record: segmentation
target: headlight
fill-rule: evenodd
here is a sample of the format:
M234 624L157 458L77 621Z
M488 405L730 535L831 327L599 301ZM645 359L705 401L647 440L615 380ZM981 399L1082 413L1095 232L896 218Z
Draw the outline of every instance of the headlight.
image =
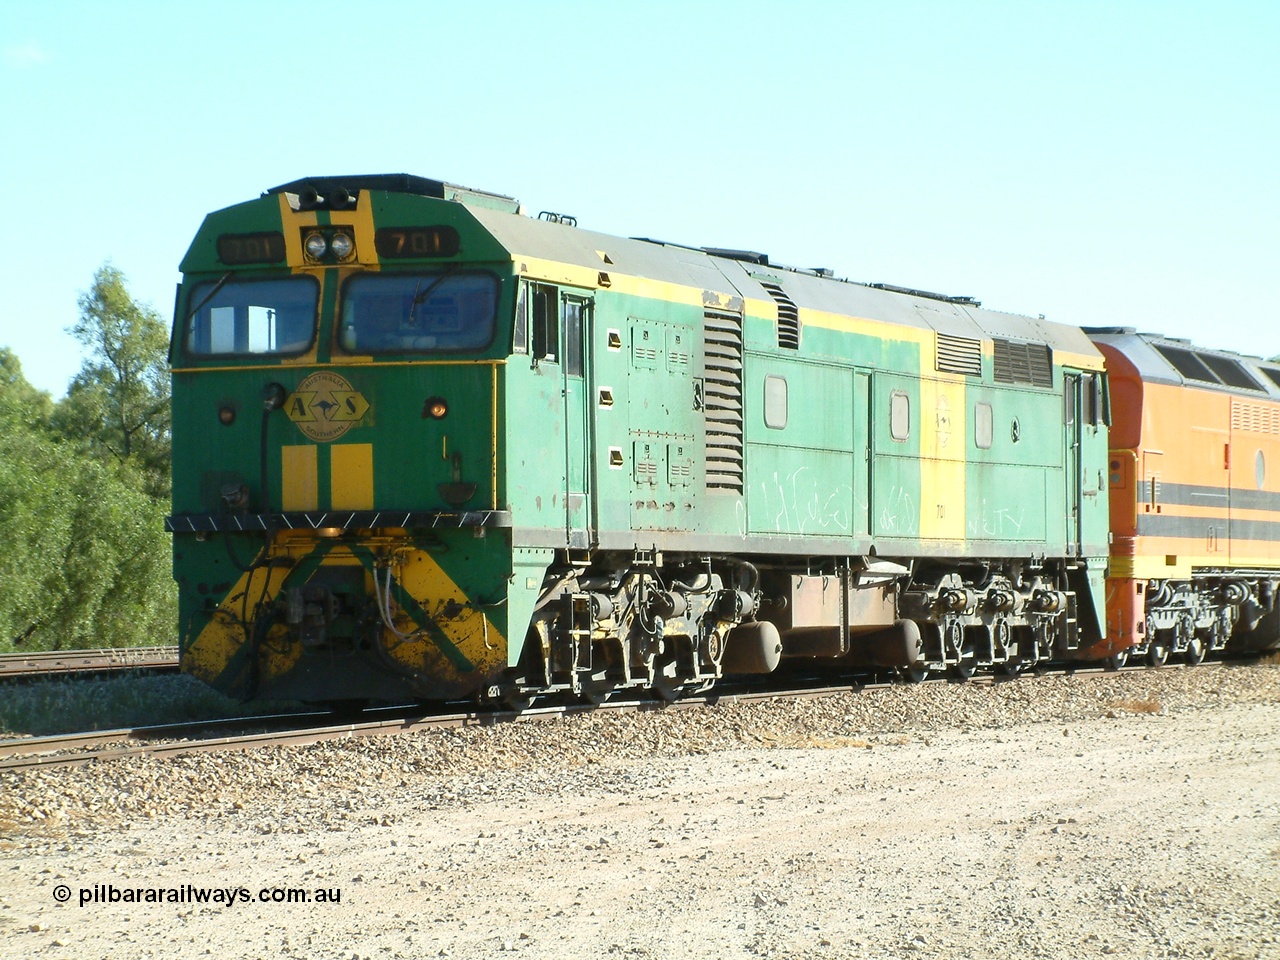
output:
M329 243L329 248L335 258L340 261L344 261L350 258L354 252L354 240L347 234L339 232L334 234Z
M307 255L314 260L319 260L324 257L329 248L329 243L323 234L316 232L307 236L304 242L304 248Z

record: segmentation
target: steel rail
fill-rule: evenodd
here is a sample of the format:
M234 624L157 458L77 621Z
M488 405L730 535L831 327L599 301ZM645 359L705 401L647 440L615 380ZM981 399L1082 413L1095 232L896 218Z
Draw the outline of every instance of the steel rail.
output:
M554 719L575 714L606 710L643 712L772 699L796 699L838 695L867 688L866 684L783 690L715 690L673 701L620 699L597 704L577 703L531 707L520 711L470 708L454 713L424 713L420 704L409 708L378 708L393 715L384 719L296 725L292 721L320 719L318 714L277 715L111 730L0 741L0 772L81 765L94 761L136 756L172 756L216 750L242 750L269 745L303 745L337 739L416 732L436 728L457 728ZM243 728L267 724L284 724L285 729L207 737L198 736L212 729ZM118 746L108 744L141 740L148 742ZM85 749L101 743L101 749ZM332 714L324 714L322 719L331 720Z
M810 699L895 687L902 683L869 675L860 681L818 686L804 686L818 680L812 677L793 678L793 684L764 689L719 685L711 690L670 701L620 697L597 704L581 703L535 706L518 711L496 707L489 709L470 706L453 713L424 712L423 705L377 708L365 712L388 714L384 718L332 723L332 713L281 714L0 741L0 771L17 771L81 765L95 761L145 755L163 757L221 750L244 750L273 745L297 746L340 739L419 732L432 729L498 725L505 723L548 720L584 713L611 710L638 712L691 708L769 700ZM992 686L1017 680L1018 676L979 676L964 680L940 674L923 683L965 683L977 686ZM265 725L284 725L284 729L205 737L199 735L214 730L244 728ZM146 742L91 750L83 749L92 745L141 740ZM1095 669L1073 669L1062 674L1095 674ZM1205 661L1200 667L1224 666L1230 661ZM1128 665L1119 672L1146 670L1144 665ZM1045 675L1038 670L1025 675L1029 677ZM456 704L443 704L441 709L458 708ZM1115 673L1098 667L1096 673Z
M176 671L178 667L178 648L173 646L138 648L114 648L91 650L49 651L0 655L0 679L27 679L50 675L112 672L139 669L154 671Z

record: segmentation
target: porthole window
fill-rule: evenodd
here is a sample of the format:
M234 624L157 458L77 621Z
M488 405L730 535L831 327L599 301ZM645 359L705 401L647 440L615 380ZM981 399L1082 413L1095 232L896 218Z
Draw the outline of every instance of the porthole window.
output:
M991 405L986 403L977 403L975 407L974 421L975 429L975 446L980 449L990 449L993 441L993 411Z
M910 420L909 398L907 394L900 392L893 392L891 396L890 411L890 435L894 441L904 441L909 438Z
M765 381L764 408L765 426L771 429L782 429L786 427L788 415L788 402L787 383L784 378L775 376L766 376Z

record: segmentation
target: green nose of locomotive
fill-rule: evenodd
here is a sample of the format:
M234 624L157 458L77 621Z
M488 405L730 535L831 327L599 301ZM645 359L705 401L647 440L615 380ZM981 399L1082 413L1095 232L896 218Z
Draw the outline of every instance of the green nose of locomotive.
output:
M509 514L501 508L497 406L503 357L499 318L509 315L509 259L459 203L446 202L442 183L387 184L384 178L355 178L353 189L325 179L283 186L252 202L210 215L185 259L173 345L175 575L180 585L182 657L185 669L232 695L318 700L440 698L461 695L487 685L506 665L505 589L510 576ZM385 186L413 188L418 193L386 193Z

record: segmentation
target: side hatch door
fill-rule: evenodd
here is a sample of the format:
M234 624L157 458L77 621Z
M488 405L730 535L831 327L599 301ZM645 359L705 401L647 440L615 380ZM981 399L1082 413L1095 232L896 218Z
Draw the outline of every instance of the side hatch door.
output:
M560 307L561 318L563 389L564 404L566 544L571 549L588 549L595 543L593 458L592 453L594 443L592 417L590 357L586 345L591 343L592 299L562 292Z

